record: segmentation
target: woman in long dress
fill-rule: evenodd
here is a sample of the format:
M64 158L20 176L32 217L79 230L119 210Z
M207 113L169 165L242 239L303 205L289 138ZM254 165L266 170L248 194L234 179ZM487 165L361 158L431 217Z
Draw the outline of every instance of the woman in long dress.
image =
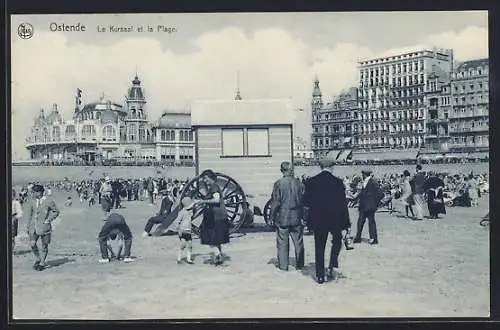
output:
M426 181L425 187L427 194L427 203L430 217L434 219L438 219L438 214L446 214L445 206L443 197L444 181L435 175L435 174L431 173Z
M400 199L403 204L405 208L406 217L409 218L409 212L411 212L411 217L414 218L415 216L412 206L413 202L412 195L412 191L410 183L410 173L407 169L403 173L403 180L401 186L402 193Z
M224 201L221 189L216 183L217 175L211 170L204 170L200 176L200 179L206 184L206 192L203 199L196 201L196 204L205 206L202 222L200 226L200 243L203 245L208 245L214 250L213 263L217 265L223 264L222 245L229 243L229 224Z
M476 207L479 205L478 201L479 197L478 190L478 186L476 180L475 180L473 175L471 175L469 176L468 185L468 192L471 204L472 207Z

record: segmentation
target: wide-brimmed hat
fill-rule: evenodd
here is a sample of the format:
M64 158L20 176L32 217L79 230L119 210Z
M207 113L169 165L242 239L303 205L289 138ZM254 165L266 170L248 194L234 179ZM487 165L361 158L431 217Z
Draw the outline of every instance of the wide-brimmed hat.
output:
M194 204L193 200L189 197L184 197L181 201L182 204L184 208L189 209L193 208Z
M360 172L363 174L367 175L371 175L372 173L373 172L369 169L364 169Z
M110 177L108 176L107 176L104 178L105 182L111 181Z

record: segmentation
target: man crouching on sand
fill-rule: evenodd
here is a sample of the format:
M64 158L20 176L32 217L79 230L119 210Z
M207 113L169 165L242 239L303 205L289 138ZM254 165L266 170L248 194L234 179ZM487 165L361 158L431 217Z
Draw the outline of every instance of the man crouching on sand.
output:
M99 263L110 263L110 257L107 251L111 250L111 257L119 258L121 254L121 250L115 256L113 251L107 241L115 241L113 240L123 241L124 250L123 259L124 262L131 262L134 260L130 257L132 242L132 234L123 216L116 213L111 213L107 218L98 236L98 239L100 248L101 256Z
M46 262L48 251L48 247L51 241L52 223L59 215L59 211L54 201L50 197L44 196L44 187L38 184L33 186L33 198L30 202L28 208L28 221L27 226L30 245L35 258L33 269L40 271L47 267ZM42 253L41 258L38 247L38 239L40 239L42 243Z

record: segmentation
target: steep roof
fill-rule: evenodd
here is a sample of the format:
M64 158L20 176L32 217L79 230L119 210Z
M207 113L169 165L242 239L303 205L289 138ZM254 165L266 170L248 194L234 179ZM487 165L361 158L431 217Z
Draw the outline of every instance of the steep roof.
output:
M184 112L175 112L165 111L157 121L153 127L166 128L191 128L191 114Z
M264 125L293 124L295 115L289 100L275 99L262 99L258 100L244 100L238 101L236 100L198 101L193 102L191 109L191 122L193 126L202 126L249 125Z
M473 68L477 68L487 66L489 65L489 59L487 58L483 58L485 59L479 59L466 61L461 63L457 68L457 71L461 71L468 70Z

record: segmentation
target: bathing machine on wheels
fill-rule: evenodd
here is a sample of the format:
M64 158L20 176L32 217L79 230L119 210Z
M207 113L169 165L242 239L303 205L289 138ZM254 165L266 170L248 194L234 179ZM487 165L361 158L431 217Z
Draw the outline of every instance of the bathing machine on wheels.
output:
M202 198L206 190L199 174L209 168L217 174L217 183L221 188L232 232L237 232L245 220L248 209L259 215L263 215L268 208L264 207L270 199L274 182L281 177L280 164L284 161L293 162L293 129L294 113L289 100L264 99L260 100L199 101L193 103L191 109L191 121L195 139L196 176L186 185L174 207L170 221L166 222L159 230L163 231L170 226L180 208L179 202L182 197ZM196 234L202 218L197 217L193 222L193 230ZM201 214L203 210L195 210L195 214Z

